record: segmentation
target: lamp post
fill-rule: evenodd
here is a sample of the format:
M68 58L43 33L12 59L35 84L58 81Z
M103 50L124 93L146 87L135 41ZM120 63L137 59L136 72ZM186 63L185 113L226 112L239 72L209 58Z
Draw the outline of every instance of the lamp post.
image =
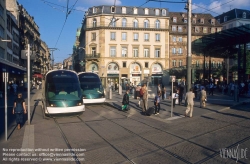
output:
M187 39L187 89L188 91L191 87L191 73L192 61L191 46L191 40L192 42L191 37L191 11L192 13L191 9L192 11L191 4L191 0L188 0L187 4L188 5L184 8L187 9L188 13L188 24Z
M57 50L61 51L57 48L48 48L51 52L52 50L52 71L54 67L54 58L53 53L56 49Z

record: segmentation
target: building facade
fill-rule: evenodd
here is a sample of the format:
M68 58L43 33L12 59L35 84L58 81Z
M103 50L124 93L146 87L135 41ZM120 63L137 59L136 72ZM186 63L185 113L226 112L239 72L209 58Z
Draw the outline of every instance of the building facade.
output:
M187 21L188 23L187 17L187 13L179 12L170 12L169 48L170 56L170 74L175 75L177 79L185 79L186 72L186 68L187 62L186 64L187 54ZM220 79L220 73L217 73L217 70L222 68L224 60L223 58L210 58L209 54L199 53L192 52L192 83L196 82L198 80L205 79L209 79L211 75L215 78ZM193 43L203 37L202 36L211 34L217 32L221 31L222 27L211 14L192 13L191 21L192 25L191 34L191 39ZM209 70L210 67L210 72Z
M133 84L137 84L144 80L148 80L151 84L166 83L168 82L167 76L163 72L169 68L169 13L167 9L163 8L142 8L119 6L98 6L89 8L85 15L79 39L80 43L79 46L83 49L82 53L86 72L97 72L101 78L106 79L105 81L111 81L119 83L121 79L126 79L127 82L132 82Z

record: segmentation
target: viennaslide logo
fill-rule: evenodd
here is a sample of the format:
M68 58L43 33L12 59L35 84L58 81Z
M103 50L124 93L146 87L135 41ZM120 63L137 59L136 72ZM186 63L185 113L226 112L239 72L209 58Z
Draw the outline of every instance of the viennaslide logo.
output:
M248 159L247 156L247 154L248 148L240 148L239 145L239 143L236 148L224 148L220 149L220 157L225 159L227 158L231 158L236 160L236 164L238 161L238 160L243 159Z

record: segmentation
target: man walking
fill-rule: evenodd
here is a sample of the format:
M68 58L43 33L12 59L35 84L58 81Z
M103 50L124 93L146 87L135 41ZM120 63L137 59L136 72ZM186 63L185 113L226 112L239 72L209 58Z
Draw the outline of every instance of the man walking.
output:
M187 102L187 108L185 113L185 117L187 117L187 116L190 111L190 119L192 116L193 112L194 100L193 99L195 98L195 94L193 93L193 89L191 88L189 92L186 93L185 99Z
M141 89L142 89L142 98L141 105L143 114L145 115L146 113L148 103L147 100L148 95L147 92L146 84L145 83Z
M200 108L203 107L205 107L205 102L207 98L206 93L206 92L203 87L200 93Z
M211 93L213 97L214 84L212 83L210 83L210 89L209 96Z

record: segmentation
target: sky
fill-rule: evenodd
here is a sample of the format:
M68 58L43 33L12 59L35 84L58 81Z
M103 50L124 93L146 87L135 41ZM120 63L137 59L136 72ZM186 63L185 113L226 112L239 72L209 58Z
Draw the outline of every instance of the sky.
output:
M54 61L56 63L62 63L64 59L68 58L73 52L73 48L76 38L77 28L81 28L81 23L84 17L84 14L87 9L93 6L106 5L112 5L140 7L152 7L167 8L171 12L187 12L184 9L186 0L160 0L163 2L159 2L159 0L112 0L17 0L19 4L22 4L29 14L31 16L33 16L36 23L39 27L40 36L42 40L46 43L49 48L57 48L57 50L53 51ZM242 9L250 10L250 0L192 0L192 13L209 13L215 16L223 13L235 8ZM68 11L72 9L70 13L66 17L67 9L68 5ZM170 3L172 2L184 2L182 3Z

